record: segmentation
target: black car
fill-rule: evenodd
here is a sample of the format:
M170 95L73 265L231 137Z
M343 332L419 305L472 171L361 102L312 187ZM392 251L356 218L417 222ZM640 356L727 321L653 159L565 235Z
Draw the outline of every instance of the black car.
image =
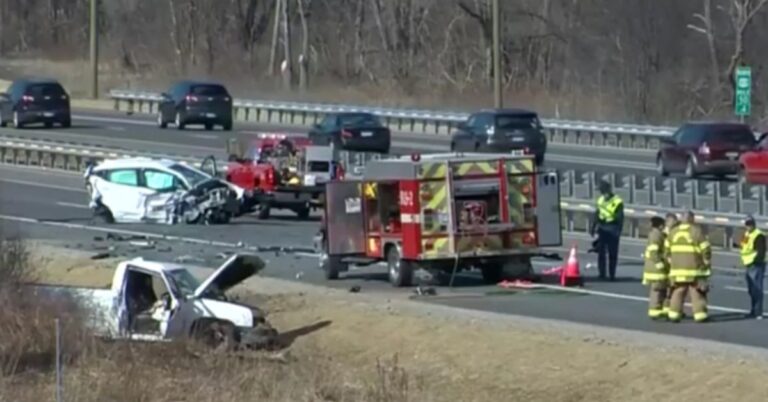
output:
M71 116L69 96L58 81L50 79L20 79L13 82L6 93L0 93L0 126L5 127L10 121L15 128L21 128L29 124L41 123L50 128L56 123L64 127L71 127Z
M740 155L753 149L757 142L754 134L750 127L745 124L726 122L689 122L681 126L671 137L662 139L660 148L657 154L657 172L665 177L671 173L683 173L688 177L693 178L700 175L707 175L724 176L738 173L740 166Z
M188 125L200 124L204 126L206 130L212 130L217 124L227 131L231 131L233 125L232 98L227 89L222 85L217 83L188 81L181 81L173 85L167 93L160 94L164 98L160 101L157 123L160 128L166 128L169 123L173 123L177 129L182 130Z
M547 145L547 139L537 114L531 111L519 109L498 109L494 110L485 110L470 115L466 122L459 124L458 129L453 133L451 141L451 150L455 152L509 152L515 150L523 150L527 153L533 154L538 165L543 163Z
M309 133L309 138L314 145L333 145L339 149L354 151L369 152L389 153L391 140L391 133L389 128L383 125L378 117L372 113L352 112L327 114L320 124L316 124Z

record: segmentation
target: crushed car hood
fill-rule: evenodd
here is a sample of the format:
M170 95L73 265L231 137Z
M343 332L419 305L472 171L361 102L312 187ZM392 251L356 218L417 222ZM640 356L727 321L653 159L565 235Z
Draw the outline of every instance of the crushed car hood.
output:
M232 256L225 262L196 289L194 295L196 297L202 297L206 294L212 291L224 292L257 273L263 269L265 265L263 260L256 255L242 254L238 254Z

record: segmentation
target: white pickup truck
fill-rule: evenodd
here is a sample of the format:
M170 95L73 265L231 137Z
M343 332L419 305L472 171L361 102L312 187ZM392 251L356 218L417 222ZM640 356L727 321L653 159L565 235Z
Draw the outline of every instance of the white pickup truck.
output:
M277 333L266 321L262 312L256 308L229 301L224 292L264 268L264 262L256 255L240 254L233 256L201 283L187 268L173 264L149 261L139 258L121 262L115 271L111 287L106 289L43 285L33 285L32 289L41 297L51 297L55 300L70 298L81 306L87 315L89 326L99 335L111 338L150 341L156 341L191 337L217 348L270 348L276 345Z

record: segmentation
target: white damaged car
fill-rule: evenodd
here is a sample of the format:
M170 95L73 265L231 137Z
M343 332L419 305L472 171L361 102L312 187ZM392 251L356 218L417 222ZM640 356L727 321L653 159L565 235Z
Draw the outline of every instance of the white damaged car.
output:
M243 188L210 175L189 165L170 160L143 158L125 158L105 161L97 165L89 165L84 175L86 191L89 195L89 206L94 212L94 216L107 223L162 223L166 224L187 223L219 224L228 223L230 219L248 211L251 206L252 195Z
M184 266L135 258L118 264L110 288L94 288L48 285L27 285L27 289L33 291L37 298L48 298L56 302L72 301L80 306L87 324L94 333L105 338L141 341L159 341L192 337L216 347L256 349L274 347L278 341L278 332L266 321L265 313L256 307L231 301L225 292L263 269L265 264L258 256L247 254L234 254L205 280L200 281Z

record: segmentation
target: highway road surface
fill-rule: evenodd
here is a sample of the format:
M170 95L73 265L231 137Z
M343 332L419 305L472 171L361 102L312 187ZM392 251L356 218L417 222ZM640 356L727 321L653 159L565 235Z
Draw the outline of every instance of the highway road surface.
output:
M300 252L261 252L269 264L264 275L341 288L360 285L362 289L360 297L373 292L399 297L410 297L414 289L394 289L385 281L385 268L378 266L354 269L342 281L326 282L317 266L317 257L311 252L312 237L318 226L318 221L299 221L289 215L262 222L252 217L243 217L226 226L208 226L120 225L98 226L91 223L81 176L74 174L28 168L0 166L0 228L4 234L21 233L32 239L45 239L64 246L97 252L105 250L108 245L103 240L107 233L155 236L158 246L147 250L126 241L111 242L115 254L131 258L138 255L164 260L181 260L196 264L203 260L209 266L215 266L220 252L257 247L297 247ZM734 254L717 253L715 260L716 270L712 281L711 310L713 322L705 324L652 322L646 318L646 289L640 284L642 243L627 240L621 246L622 257L618 282L599 282L591 280L595 275L594 269L584 271L588 278L584 289L563 289L551 288L511 291L481 284L478 274L470 273L458 277L453 288L437 287L438 296L420 296L424 302L465 308L562 320L620 328L678 335L768 348L768 322L742 319L747 301L742 275L734 266L738 262ZM578 244L583 269L594 260L594 255L583 253L589 240L585 236L571 235L565 241L565 245ZM536 261L535 266L540 271L560 263L547 261ZM93 131L104 136L110 128L77 128L72 131ZM568 250L558 249L554 251L565 254Z
M226 139L236 136L245 137L266 133L304 134L307 130L302 127L265 125L237 122L232 132L208 131L195 127L182 131L170 127L166 129L157 129L153 115L137 115L129 116L124 113L76 110L73 114L73 127L68 129L49 129L34 127L18 130L11 128L0 128L0 135L51 140L168 154L202 157L212 155L222 159L226 157L225 148ZM570 144L550 143L546 158L548 166L559 169L573 169L580 171L612 172L622 174L639 173L652 174L655 170L654 151L607 148ZM393 133L393 152L402 154L416 152L440 152L449 150L449 135L440 135Z

